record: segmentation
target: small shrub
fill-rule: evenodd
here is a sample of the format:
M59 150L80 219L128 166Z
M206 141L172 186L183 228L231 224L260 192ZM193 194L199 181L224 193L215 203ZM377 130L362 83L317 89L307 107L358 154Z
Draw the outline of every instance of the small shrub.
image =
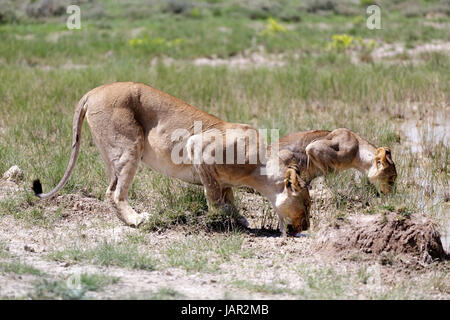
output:
M365 7L367 7L371 5L376 5L377 3L377 1L375 0L360 0L360 6Z
M253 1L243 4L242 8L246 15L251 19L260 19L260 20L278 16L281 10L280 4L274 1L260 0Z
M40 276L38 275L42 275L42 272L34 267L30 265L22 263L19 261L14 261L10 262L0 262L0 273L14 273L20 275L26 274Z
M16 11L14 8L12 1L0 1L0 24L13 23L18 21L19 19Z
M341 52L353 47L354 45L354 37L346 34L337 34L332 36L332 40L328 45L328 49L335 50Z
M38 0L34 1L30 1L26 6L26 12L29 17L38 18L51 17L56 16L60 16L66 13L66 9L69 4L69 1L42 0Z
M84 287L89 291L97 291L104 287L108 285L117 283L120 279L117 277L112 277L107 275L101 274L88 274L84 273L80 275L80 284Z
M190 12L194 9L194 6L193 2L189 1L177 0L168 0L166 4L162 11L166 13L169 13L175 15L186 14Z
M314 13L318 11L332 11L336 10L337 1L327 0L310 0L305 2L306 10L309 12Z
M68 288L66 281L60 280L53 280L41 279L36 281L34 285L33 291L28 295L30 299L37 300L61 299L68 300L79 300L85 298L85 294L87 290L85 287L77 288Z
M281 33L286 33L287 31L286 27L285 27L277 22L275 19L271 18L269 18L266 27L261 31L260 35L267 36L272 36Z

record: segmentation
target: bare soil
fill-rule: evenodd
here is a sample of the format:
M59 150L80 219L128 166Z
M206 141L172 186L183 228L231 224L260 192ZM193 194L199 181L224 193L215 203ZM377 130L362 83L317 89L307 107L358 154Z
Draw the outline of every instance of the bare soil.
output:
M403 216L396 213L389 212L372 216L353 216L346 221L335 224L332 228L328 228L320 231L316 243L316 248L333 252L337 252L349 250L356 250L377 256L384 253L388 253L408 255L420 262L425 263L430 263L437 260L440 261L446 259L447 257L442 245L439 233L434 224L428 217L421 215Z
M75 246L88 248L103 241L122 241L138 236L140 248L158 259L164 260L164 251L173 244L188 241L211 241L228 236L222 233L204 231L183 226L175 226L162 232L144 232L138 229L125 226L113 213L108 204L93 198L77 194L63 195L38 203L51 223L46 224L31 222L23 217L5 214L0 215L0 243L5 244L8 254L14 258L0 257L0 262L17 261L35 267L46 275L37 276L0 271L0 298L33 298L36 290L36 283L42 278L66 281L74 274L101 274L121 279L99 290L87 292L87 298L99 299L156 298L220 299L225 298L258 299L339 298L356 298L397 297L397 291L408 283L415 283L419 286L431 283L438 283L429 289L424 297L422 292L412 293L407 290L399 296L444 299L450 298L448 275L449 266L448 259L442 259L442 246L432 223L424 217L414 217L402 220L392 214L386 216L386 222L374 216L353 217L336 227L328 227L299 238L281 238L278 231L261 228L261 217L257 218L257 213L267 206L266 201L254 193L239 192L244 213L249 219L251 229L241 233L243 241L239 252L226 261L222 261L215 272L203 271L193 272L180 267L174 267L163 264L153 271L139 270L114 266L103 266L80 261L58 261L51 258L51 253ZM0 196L17 192L21 188L10 181L0 181ZM379 255L386 252L402 256L386 263ZM170 288L176 295L160 295ZM340 284L337 289L327 287L336 282ZM328 192L312 192L317 197ZM405 259L402 254L412 259ZM215 263L212 258L208 263Z

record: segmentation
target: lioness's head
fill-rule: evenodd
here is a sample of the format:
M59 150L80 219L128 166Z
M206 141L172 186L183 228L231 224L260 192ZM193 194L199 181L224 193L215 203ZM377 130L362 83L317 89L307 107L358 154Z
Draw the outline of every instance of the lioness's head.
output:
M386 147L379 147L376 151L373 165L368 174L369 179L377 188L377 189L383 193L390 193L395 182L397 174L394 162L393 162L390 149Z
M288 224L297 232L300 232L308 229L310 224L309 219L310 205L311 207L309 192L305 182L300 177L300 168L296 163L292 162L286 167L284 178L284 187L282 192L277 195L275 206L280 216L286 219Z

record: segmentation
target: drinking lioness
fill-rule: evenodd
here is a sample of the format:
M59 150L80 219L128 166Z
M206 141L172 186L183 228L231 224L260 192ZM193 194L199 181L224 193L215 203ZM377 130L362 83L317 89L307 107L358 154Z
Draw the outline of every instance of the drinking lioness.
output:
M44 194L39 180L34 181L33 189L39 198L48 198L56 194L67 182L76 163L80 148L82 121L86 118L94 140L106 165L110 180L109 186L106 192L106 198L112 202L122 220L130 226L138 226L144 219L144 215L136 213L128 203L128 191L134 177L138 164L142 161L152 169L161 173L190 183L203 185L210 210L225 208L233 202L233 186L248 186L258 191L270 201L278 215L282 234L286 235L286 225L290 225L297 233L309 228L310 199L307 187L300 177L300 169L297 164L288 160L285 151L278 152L268 146L263 148L267 153L267 161L261 161L261 157L254 157L261 146L258 131L248 125L227 122L194 107L183 101L142 83L126 82L116 82L95 88L84 95L77 105L73 121L73 136L72 151L68 166L61 180L53 190ZM243 153L232 153L240 139L247 141ZM207 158L196 159L196 151L209 151ZM257 148L252 148L249 144L249 136L257 137L256 142ZM227 158L232 152L231 162L219 163L213 160ZM202 130L196 132L195 128L199 122ZM244 158L241 162L237 161L239 157Z
M278 142L279 150L290 153L288 158L296 162L302 170L302 177L307 183L316 177L334 171L340 171L352 168L356 169L368 176L370 182L375 185L380 192L385 193L390 193L397 177L397 171L389 148L383 147L378 148L351 130L344 128L340 128L332 131L322 130L315 130L298 132L290 134L282 138Z

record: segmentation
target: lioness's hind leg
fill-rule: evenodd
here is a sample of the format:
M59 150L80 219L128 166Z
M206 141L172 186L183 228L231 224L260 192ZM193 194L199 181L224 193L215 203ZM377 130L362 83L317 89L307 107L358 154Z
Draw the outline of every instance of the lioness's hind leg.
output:
M107 190L105 196L105 201L112 201L114 192L116 188L117 182L117 176L115 170L112 165L111 157L109 153L110 146L107 139L102 139L102 136L98 135L96 131L92 129L92 137L96 145L105 164L108 174L110 178L110 182ZM92 125L99 122L87 121Z
M128 191L134 177L143 152L144 139L142 131L135 142L127 141L127 145L122 145L123 148L119 159L113 162L113 166L115 169L117 180L113 196L113 200L117 208L120 218L127 224L131 226L138 226L143 221L144 217L136 213L131 207L128 202ZM113 178L109 190L114 187L114 181Z
M313 164L318 168L325 174L335 167L335 162L337 159L337 151L333 148L332 141L328 140L319 140L308 144L305 150L308 157L308 161Z
M144 134L143 129L135 120L131 110L121 109L120 113L104 114L100 117L93 113L88 115L88 122L96 143L105 162L110 178L110 183L106 193L107 201L111 202L117 210L120 219L130 226L137 226L144 220L144 216L135 212L128 203L128 191L136 172L144 150Z
M318 167L324 174L334 170L346 169L350 166L357 153L357 141L354 141L350 136L349 138L340 136L337 136L332 139L324 139L315 141L311 143L305 148L309 161L312 161L314 165Z

